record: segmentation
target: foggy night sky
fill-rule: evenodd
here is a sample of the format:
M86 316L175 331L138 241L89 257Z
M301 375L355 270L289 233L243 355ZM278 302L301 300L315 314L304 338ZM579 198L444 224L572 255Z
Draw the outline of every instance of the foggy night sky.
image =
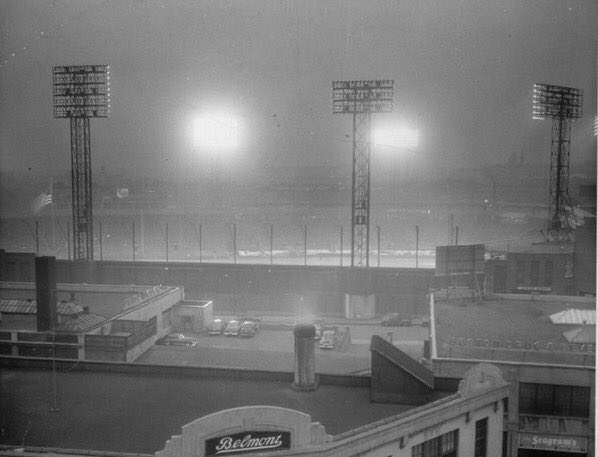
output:
M193 178L211 160L191 147L188 126L193 114L210 106L225 106L240 115L247 134L234 159L223 159L231 175L252 174L270 166L350 166L351 116L331 114L331 81L338 79L395 79L394 118L420 131L420 147L414 153L422 166L462 167L504 162L511 154L525 152L527 161L547 160L550 146L550 121L533 121L531 99L533 82L575 87L584 89L584 118L573 124L572 161L594 160L597 148L592 126L596 110L596 47L598 6L595 0L514 0L294 1L40 0L0 0L0 160L2 173L64 174L70 169L69 120L52 118L52 65L110 64L111 68L111 118L91 120L93 170L149 175L160 179Z

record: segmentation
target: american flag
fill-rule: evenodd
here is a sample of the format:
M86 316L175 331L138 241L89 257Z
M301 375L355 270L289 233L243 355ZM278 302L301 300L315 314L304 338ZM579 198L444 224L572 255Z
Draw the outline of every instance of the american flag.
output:
M36 197L32 203L32 209L34 213L35 213L39 212L42 208L52 203L52 195L44 192L43 192L37 197Z

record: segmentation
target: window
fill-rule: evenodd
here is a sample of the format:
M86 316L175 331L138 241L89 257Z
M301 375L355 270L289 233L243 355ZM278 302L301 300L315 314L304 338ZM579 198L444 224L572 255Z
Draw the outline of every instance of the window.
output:
M486 457L487 453L487 438L488 420L489 419L486 418L476 421L475 428L475 442L474 457Z
M412 457L456 457L458 449L458 429L424 442L412 448Z
M553 385L529 383L521 383L519 391L519 409L521 414L528 414L549 415L573 417L589 417L590 395L590 387Z
M532 286L538 286L539 284L539 278L540 262L538 261L531 261L530 266L530 281Z
M551 261L546 261L544 267L544 285L549 286L553 285L552 284L553 272L553 262Z

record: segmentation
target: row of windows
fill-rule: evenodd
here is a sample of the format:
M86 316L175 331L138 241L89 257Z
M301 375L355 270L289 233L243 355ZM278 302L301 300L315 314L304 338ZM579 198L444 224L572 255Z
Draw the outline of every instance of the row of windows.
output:
M457 457L459 431L458 429L434 438L417 445L412 448L412 457Z
M559 416L578 417L589 417L590 397L590 387L567 386L546 384L526 383L520 383L519 392L519 413L524 414L553 415Z
M457 429L424 442L412 448L412 457L456 457L458 453L459 430ZM475 427L474 457L486 457L487 453L488 419L484 418L476 422Z

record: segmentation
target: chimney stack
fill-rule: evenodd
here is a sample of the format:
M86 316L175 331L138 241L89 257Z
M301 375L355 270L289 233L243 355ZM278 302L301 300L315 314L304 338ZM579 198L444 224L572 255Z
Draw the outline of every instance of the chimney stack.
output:
M301 391L312 391L318 389L315 371L315 325L307 324L302 325L297 325L294 330L295 342L295 364L294 381L292 385L293 389Z
M53 330L57 324L56 293L55 257L35 257L35 264L36 287L37 319L37 331L46 331Z

